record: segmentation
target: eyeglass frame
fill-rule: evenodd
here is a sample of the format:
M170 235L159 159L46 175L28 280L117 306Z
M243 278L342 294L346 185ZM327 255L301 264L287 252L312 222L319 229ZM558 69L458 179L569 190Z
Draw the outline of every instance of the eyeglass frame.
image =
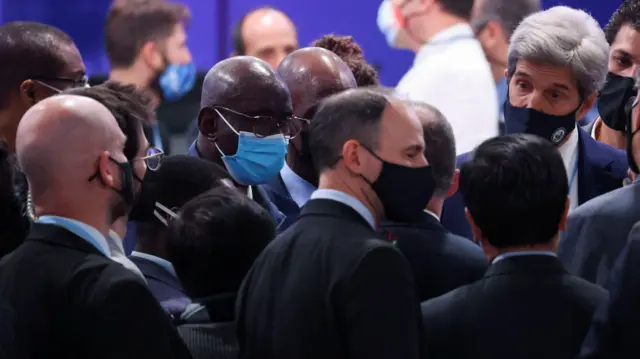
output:
M40 81L53 81L68 82L72 83L74 88L89 87L89 81L88 76L84 75L81 80L68 77L48 76L33 76L29 79Z
M158 153L141 157L131 159L127 161L132 167L132 174L134 178L141 182L143 181L137 176L133 170L133 162L141 160L144 161L146 169L154 172L158 170L161 166L160 159L164 157L165 153L160 149L154 147L150 147L147 151L154 149L158 151ZM156 158L157 156L159 159L159 163L157 167L153 168L149 167L147 160L151 158ZM99 176L99 169L97 169L94 174L89 177L88 179L89 183ZM115 161L114 159L111 160Z
M281 125L278 118L275 116L267 116L263 115L251 116L223 106L212 105L207 107L217 112L216 113L237 135L239 132L235 127L230 124L222 114L217 110L223 110L242 117L251 121L253 127L252 132L257 138L265 138L274 134L264 135L256 133L256 122L267 119L271 120L276 118L276 126L281 134L288 140L290 140L298 136L302 129L302 125L297 129L295 134L288 135L283 133ZM292 115L285 116L286 124L290 126L293 121L299 121L303 124L309 124L311 120Z

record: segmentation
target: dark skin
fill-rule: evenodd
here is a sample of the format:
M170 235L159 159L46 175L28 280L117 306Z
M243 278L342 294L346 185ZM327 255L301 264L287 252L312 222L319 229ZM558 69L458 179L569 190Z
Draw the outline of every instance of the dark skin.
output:
M322 99L345 90L357 87L357 83L349 67L336 55L330 51L322 48L310 47L294 51L283 60L278 68L278 73L290 90L294 115L309 120L313 117L318 104ZM304 150L307 146L302 143L308 137L304 135L308 129L305 124L302 129L304 133L292 139L289 144L286 160L289 167L299 176L312 184L317 184L318 178L308 155Z
M264 61L254 57L240 56L224 60L215 65L207 74L204 80L200 111L198 117L199 134L196 147L201 157L224 167L221 154L214 144L215 142L224 154L230 156L236 153L238 145L238 135L225 123L214 109L217 105L250 116L263 116L258 119L252 119L218 108L219 112L237 132L257 132L257 136L267 136L280 133L277 123L292 115L291 99L287 87L273 69Z

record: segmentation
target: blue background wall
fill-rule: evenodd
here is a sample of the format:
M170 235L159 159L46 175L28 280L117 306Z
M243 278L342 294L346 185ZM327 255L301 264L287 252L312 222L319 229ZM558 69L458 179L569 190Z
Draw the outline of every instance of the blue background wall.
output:
M333 0L315 1L283 0L181 0L191 8L193 17L189 32L189 44L197 64L201 70L206 71L217 61L230 53L229 34L231 27L245 12L261 5L269 4L286 12L297 23L301 45L305 45L326 33L352 34L365 50L365 54L369 61L380 67L382 80L387 85L395 85L411 64L412 54L388 48L384 39L377 29L376 18L379 0ZM0 0L0 20L4 22L16 20L29 20L47 23L61 28L74 38L84 57L90 75L104 74L109 70L102 43L102 28L105 16L110 0ZM604 26L612 13L623 2L619 0L543 0L544 7L548 7L562 4L587 10Z

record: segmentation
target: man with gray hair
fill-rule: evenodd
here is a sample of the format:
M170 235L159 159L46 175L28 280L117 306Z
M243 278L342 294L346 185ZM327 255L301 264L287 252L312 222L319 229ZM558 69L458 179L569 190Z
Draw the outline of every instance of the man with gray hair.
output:
M570 211L591 199L620 187L626 175L628 165L624 152L596 141L576 124L594 104L597 94L606 77L609 48L604 33L595 19L583 11L563 6L558 6L529 16L522 21L512 35L508 55L508 68L505 73L508 81L508 99L505 103L504 112L506 133L529 133L545 138L557 147L564 162L569 182ZM472 238L471 229L464 215L465 204L460 195L456 195L447 200L443 212L443 225L454 233ZM462 154L457 161L466 161L468 154Z
M404 223L394 222L383 223L382 232L389 240L395 240L396 246L404 255L412 270L421 301L425 301L482 278L487 268L487 260L480 247L467 239L453 234L444 228L440 222L443 202L457 191L459 171L455 167L455 141L452 128L442 113L433 106L419 102L408 103L415 111L422 125L425 143L424 154L431 167L435 186L433 195L422 215L417 221Z
M191 358L189 353L166 315L145 284L136 274L110 259L106 237L114 220L128 208L125 197L131 195L132 169L124 153L125 137L109 110L91 98L68 95L59 95L41 101L26 112L18 127L16 145L18 160L28 180L37 219L24 243L0 262L0 294L20 320L13 329L17 338L27 343L28 357L34 359L55 357L90 358Z
M530 14L540 11L541 5L541 0L475 0L472 14L471 25L489 63L496 86L500 116L501 133L504 132L503 106L507 95L507 82L504 72L507 67L507 57L510 38L521 21Z

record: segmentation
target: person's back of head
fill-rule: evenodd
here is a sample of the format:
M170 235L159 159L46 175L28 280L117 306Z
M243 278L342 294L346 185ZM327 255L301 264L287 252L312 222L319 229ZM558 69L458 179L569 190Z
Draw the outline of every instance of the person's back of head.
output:
M169 226L171 233L167 241L167 249L168 255L186 292L194 301L222 294L235 294L239 290L241 283L258 255L275 236L275 224L269 215L261 206L232 188L225 186L218 187L191 200L182 207L176 219L172 220Z
M191 199L217 186L222 185L220 181L229 179L229 174L221 167L211 162L195 157L180 155L164 157L160 166L156 171L149 172L143 186L145 192L142 206L150 208L144 212L151 215L140 218L137 222L137 245L136 250L165 258L166 256L164 245L167 234L167 223L171 221L171 214L166 213L167 209L175 212Z
M123 152L125 137L108 109L95 100L85 97L69 95L61 95L45 99L27 111L19 125L16 140L18 161L27 178L35 207L36 215L55 215L72 218L93 226L106 236L109 227L114 220L121 217L127 211L130 204L127 191L132 180L131 169Z
M38 101L54 94L60 90L76 86L84 86L86 82L84 64L77 48L72 39L62 31L52 26L34 22L18 21L6 23L0 26L0 88L0 115L2 124L0 128L0 139L6 141L11 152L15 151L15 138L18 122L27 109Z
M515 250L538 249L555 250L558 232L564 228L569 207L568 197L568 181L563 161L557 150L549 141L533 135L525 134L511 134L490 139L484 142L473 151L469 160L461 166L459 189L463 196L475 238L482 243L485 253L491 258L503 251Z
M359 87L375 86L379 86L379 73L365 60L363 51L359 44L357 44L352 36L338 36L333 34L329 34L313 42L312 46L326 49L334 53L338 56L345 62L352 72Z
M22 215L22 207L15 193L14 180L15 167L10 158L10 153L5 143L0 140L0 258L9 253L19 246L26 237L28 228L28 223Z

